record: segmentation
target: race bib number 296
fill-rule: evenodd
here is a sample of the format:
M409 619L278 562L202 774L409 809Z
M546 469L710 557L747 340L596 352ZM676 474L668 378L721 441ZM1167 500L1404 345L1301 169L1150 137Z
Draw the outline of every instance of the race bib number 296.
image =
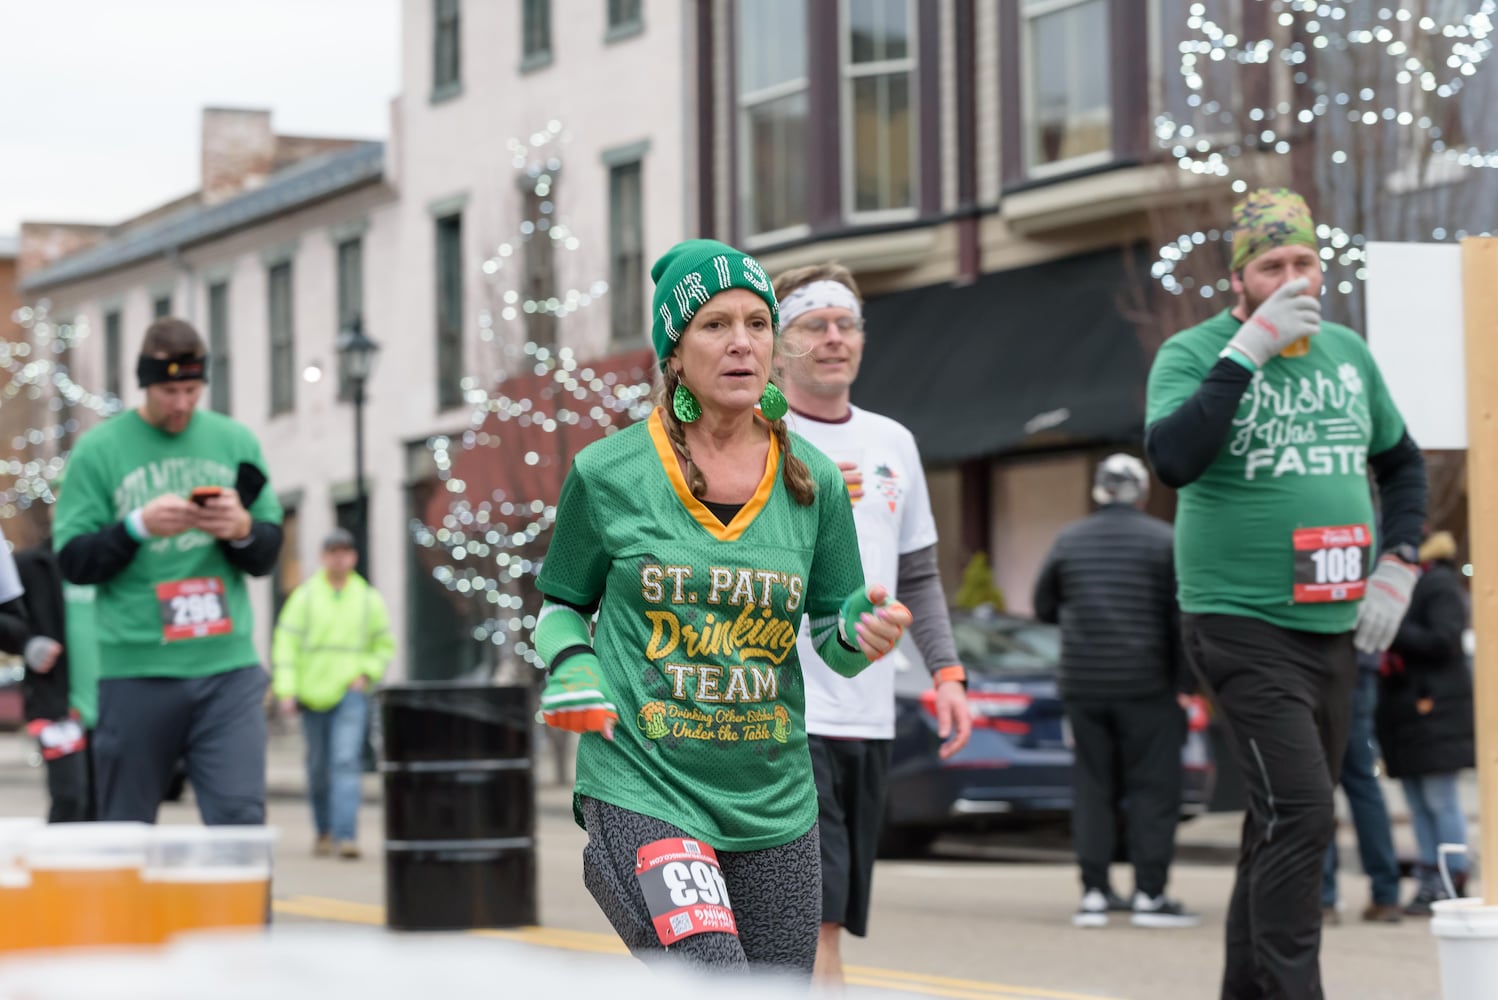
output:
M636 872L659 939L668 946L688 936L706 932L738 933L721 867L713 849L699 841L682 838L668 838L645 845L638 850Z
M228 613L224 585L221 579L215 577L178 580L160 584L156 588L161 617L163 641L174 641L226 634L233 631L233 625Z

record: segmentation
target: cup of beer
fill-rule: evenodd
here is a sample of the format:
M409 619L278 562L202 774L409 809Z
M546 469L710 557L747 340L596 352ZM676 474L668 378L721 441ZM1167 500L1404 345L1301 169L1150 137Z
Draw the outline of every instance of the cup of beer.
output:
M264 929L267 923L273 851L278 831L266 826L158 826L148 844L144 878L154 940L165 942L180 934L196 930Z
M30 877L21 863L21 842L24 835L44 824L39 818L0 818L0 952L23 950L31 946L33 936L30 908Z
M1281 357L1288 358L1293 358L1302 357L1309 354L1311 349L1310 337L1302 337L1295 341L1281 352Z
M104 822L44 825L25 835L21 848L23 862L30 875L30 903L36 947L51 948L149 944L141 876L149 827L141 823Z

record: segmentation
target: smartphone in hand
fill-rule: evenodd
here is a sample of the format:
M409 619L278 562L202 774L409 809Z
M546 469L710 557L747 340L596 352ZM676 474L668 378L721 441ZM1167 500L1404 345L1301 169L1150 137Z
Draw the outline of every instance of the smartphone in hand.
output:
M222 495L224 489L219 486L200 486L192 489L189 498L192 502L200 506L205 506L209 499Z

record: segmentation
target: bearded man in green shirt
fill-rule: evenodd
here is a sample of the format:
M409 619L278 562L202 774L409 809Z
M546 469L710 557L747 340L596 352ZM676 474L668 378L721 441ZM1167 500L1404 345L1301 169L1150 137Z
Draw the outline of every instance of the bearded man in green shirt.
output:
M1169 339L1153 362L1148 389L1146 452L1160 480L1179 491L1175 554L1186 651L1213 696L1250 796L1237 877L1228 915L1223 1000L1320 998L1321 860L1335 830L1333 799L1350 721L1357 651L1380 652L1390 646L1413 591L1426 498L1424 465L1365 343L1354 331L1320 319L1321 266L1315 227L1305 202L1291 191L1265 189L1250 194L1235 208L1232 273L1237 305ZM1376 478L1383 517L1376 529L1368 472Z

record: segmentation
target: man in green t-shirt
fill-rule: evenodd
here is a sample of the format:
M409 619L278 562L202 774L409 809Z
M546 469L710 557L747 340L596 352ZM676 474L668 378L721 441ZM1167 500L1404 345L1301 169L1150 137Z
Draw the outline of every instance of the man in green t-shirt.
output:
M182 319L162 318L147 329L136 371L146 398L139 408L115 416L81 436L68 462L68 484L57 505L55 541L63 575L72 585L94 585L99 663L98 721L93 740L99 819L153 822L178 760L184 761L205 825L259 824L264 822L267 673L258 663L246 577L270 573L280 555L282 510L268 484L261 448L248 428L223 415L195 410L206 383L206 349L198 332Z
M1179 491L1175 551L1186 651L1215 700L1248 790L1249 806L1226 931L1227 952L1221 997L1320 998L1320 881L1323 854L1334 833L1333 791L1342 764L1356 672L1355 649L1378 652L1390 645L1413 591L1426 498L1425 467L1364 341L1350 329L1320 320L1321 265L1310 210L1297 194L1282 189L1253 191L1235 210L1231 280L1237 305L1171 338L1159 351L1149 377L1145 450L1160 480ZM1376 531L1368 471L1377 480L1383 517Z

